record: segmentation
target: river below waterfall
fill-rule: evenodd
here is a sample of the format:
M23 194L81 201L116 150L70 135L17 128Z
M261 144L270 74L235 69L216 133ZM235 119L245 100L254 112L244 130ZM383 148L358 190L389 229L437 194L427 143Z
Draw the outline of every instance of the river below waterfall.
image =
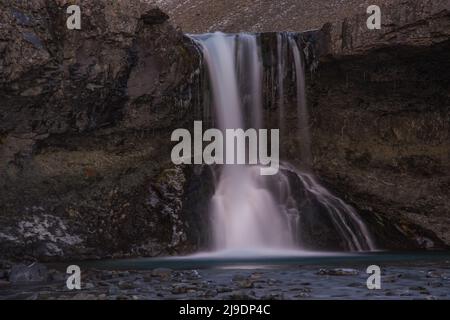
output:
M450 252L418 253L396 253L380 252L367 254L333 254L238 258L206 256L99 261L82 264L82 290L68 291L65 285L65 275L61 272L67 265L53 265L49 273L52 281L31 285L12 285L0 291L0 299L181 299L255 299L259 300L282 299L294 300L307 299L450 299ZM366 272L368 265L378 264L382 269L381 290L369 290L365 284L369 276Z

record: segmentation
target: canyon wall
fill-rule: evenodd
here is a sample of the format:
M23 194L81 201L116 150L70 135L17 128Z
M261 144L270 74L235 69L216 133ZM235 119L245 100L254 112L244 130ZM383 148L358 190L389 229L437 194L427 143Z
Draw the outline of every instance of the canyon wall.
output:
M448 58L450 47L450 13L447 1L413 1L403 3L397 7L388 7L383 12L383 25L380 31L369 31L365 27L367 17L364 13L344 19L341 23L327 24L321 30L325 35L325 46L317 72L311 74L309 84L309 103L312 114L313 150L316 169L322 178L365 215L369 221L386 219L378 233L384 235L394 229L401 231L412 243L424 248L442 247L450 243L450 95L450 62ZM406 243L394 241L385 244L389 248L402 247Z
M174 127L181 127L192 118L195 99L191 93L199 60L196 50L180 31L170 25L167 15L154 6L142 1L79 1L82 11L81 30L66 29L67 8L73 1L51 0L1 1L0 7L0 257L21 260L37 258L44 260L171 254L190 249L185 220L180 217L188 172L180 167L174 167L170 160L170 135Z

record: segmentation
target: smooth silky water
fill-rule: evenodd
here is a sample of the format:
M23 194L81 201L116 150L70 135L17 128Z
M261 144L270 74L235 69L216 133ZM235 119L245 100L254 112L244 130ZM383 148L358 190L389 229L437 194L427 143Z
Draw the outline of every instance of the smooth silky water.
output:
M209 269L245 269L249 267L256 269L271 269L275 268L284 269L300 269L304 266L316 266L323 268L334 266L360 268L364 269L373 264L383 267L390 266L400 266L406 269L411 266L448 264L450 260L450 252L380 252L358 253L340 253L306 252L295 251L273 252L267 251L261 252L244 250L239 252L235 251L227 251L215 253L200 253L188 256L152 258L121 259L113 260L86 261L77 263L83 268L90 268L110 270L149 270L157 268L168 268L176 270Z

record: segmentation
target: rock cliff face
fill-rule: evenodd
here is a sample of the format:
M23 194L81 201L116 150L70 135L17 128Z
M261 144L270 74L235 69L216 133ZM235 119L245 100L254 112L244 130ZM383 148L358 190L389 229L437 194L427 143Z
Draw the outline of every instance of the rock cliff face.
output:
M64 259L132 255L155 255L185 250L191 245L186 235L187 227L180 217L181 197L184 193L187 171L170 163L170 135L172 128L183 126L183 121L189 121L195 100L190 93L198 60L196 51L180 32L167 23L168 16L154 6L142 1L79 1L82 11L81 30L66 29L67 8L73 1L36 0L32 1L1 1L0 6L0 191L0 255L4 258Z
M430 248L444 245L436 237L449 245L450 209L448 204L450 200L450 95L450 63L448 56L450 45L450 14L448 3L439 1L404 2L396 11L393 7L384 11L382 28L378 31L368 31L365 25L367 15L358 15L345 19L342 23L326 25L320 32L325 34L321 62L316 74L310 75L309 102L312 114L313 150L316 168L320 175L370 219L389 221L381 224L386 228L394 227L419 247ZM393 241L385 244L390 248L407 245Z

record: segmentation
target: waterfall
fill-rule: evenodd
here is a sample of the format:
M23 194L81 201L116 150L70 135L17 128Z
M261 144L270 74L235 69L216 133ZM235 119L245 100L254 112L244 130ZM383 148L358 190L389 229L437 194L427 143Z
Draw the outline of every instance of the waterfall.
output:
M306 104L305 83L304 76L304 72L301 53L297 43L293 37L289 37L289 43L292 49L294 60L294 65L296 81L297 102L298 128L299 133L301 140L301 145L300 152L305 165L309 167L311 164L311 157L310 140L308 124L308 114Z
M278 94L277 100L280 116L279 124L283 127L283 117L286 112L285 101L286 70L289 56L293 62L294 78L297 104L298 132L301 142L300 155L307 171L298 170L288 163L282 163L279 173L274 176L260 176L259 165L221 165L215 185L215 192L211 200L210 211L212 224L213 246L215 250L305 249L311 250L324 249L330 244L338 249L354 251L374 250L375 245L365 225L355 210L340 199L321 186L308 167L312 163L306 102L303 57L295 36L289 33L279 33L277 37L276 55L277 63L275 80ZM220 131L228 129L264 128L263 88L264 68L260 34L235 34L213 33L200 35L188 35L200 47L209 78L209 84L212 94L214 121Z

